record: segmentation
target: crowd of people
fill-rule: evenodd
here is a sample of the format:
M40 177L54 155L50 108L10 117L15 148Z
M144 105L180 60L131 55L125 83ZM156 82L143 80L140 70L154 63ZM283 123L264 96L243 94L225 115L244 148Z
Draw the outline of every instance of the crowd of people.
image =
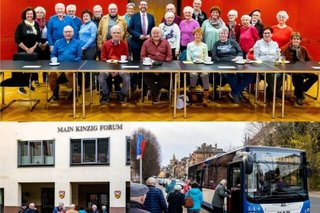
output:
M76 16L76 5L71 4L66 7L61 2L55 5L56 14L47 19L45 9L41 6L34 8L28 7L22 13L22 22L18 24L15 34L15 41L18 46L18 52L29 54L37 53L40 59L56 58L54 62L89 60L100 60L119 61L123 56L134 61L142 61L146 58L161 62L168 62L178 59L182 60L203 61L210 57L215 61L232 61L239 57L246 59L268 61L276 61L283 57L291 61L309 61L311 58L306 48L301 45L302 36L285 23L290 18L286 11L279 11L276 16L277 24L269 27L264 26L259 9L241 16L240 23L237 22L238 12L233 9L227 12L227 20L222 20L221 16L222 10L217 6L211 7L208 16L201 8L202 0L194 0L192 6L183 7L183 18L176 14L176 8L174 4L168 4L161 24L156 27L154 16L148 12L148 2L143 0L138 4L139 12L135 13L135 3L128 3L126 7L127 11L123 16L118 13L118 5L112 3L108 5L108 13L104 16L101 5L95 5L92 12L87 9L81 12L81 17ZM139 86L141 76L137 73L127 74L119 72L107 73L96 74L102 89L100 102L107 103L112 89L109 78L118 78L121 84L119 101L124 104L127 100L129 86L133 90ZM230 99L236 103L241 103L243 98L242 93L247 86L253 82L254 74L237 73L223 75L232 90L229 94ZM150 90L148 97L155 103L159 102L161 88L168 88L170 77L163 73L149 73L144 76L144 83ZM292 77L295 88L296 104L302 106L304 94L318 79L316 74L293 74ZM190 73L190 92L192 101L197 103L197 98L195 88L199 82L199 78L203 87L203 106L208 107L209 89L209 74L205 72ZM59 83L67 81L72 84L72 74L59 72L60 73L51 72L48 77L54 100L59 100ZM268 74L265 79L268 84L266 96L270 99L273 95L273 80L274 74ZM277 88L277 95L280 94L282 75L278 75ZM86 87L90 82L89 75L85 75ZM24 94L28 92L23 88L19 88L19 92ZM35 84L40 83L35 77Z
M202 191L198 183L187 180L183 185L177 184L176 179L172 178L170 183L166 186L165 190L163 190L157 186L157 182L155 178L151 177L146 181L146 185L137 183L131 183L130 188L130 201L129 205L130 213L148 213L146 212L155 213L183 213L183 209L186 208L188 213L199 213L202 207L202 204L204 200ZM216 186L211 203L213 212L218 213L223 212L225 208L225 198L231 198L230 192L227 188L227 181L228 180L224 179ZM192 200L191 206L188 202L188 198ZM163 194L166 193L166 196Z
M67 211L63 202L59 202L59 205L54 208L52 212L53 213L109 213L107 212L107 208L104 204L101 208L101 210L98 209L97 205L94 204L92 205L90 210L88 211L85 210L84 207L81 207L77 208L75 204L71 204ZM28 203L30 204L23 203L21 206L21 207L18 212L19 213L39 213L34 203Z

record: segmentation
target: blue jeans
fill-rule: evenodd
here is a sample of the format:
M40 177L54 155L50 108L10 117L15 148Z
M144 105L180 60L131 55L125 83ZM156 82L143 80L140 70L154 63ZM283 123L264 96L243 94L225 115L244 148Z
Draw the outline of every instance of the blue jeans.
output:
M224 74L224 75L227 79L227 81L230 86L232 90L232 94L237 96L241 95L242 91L251 83L253 79L255 74L242 73L238 73L236 74Z

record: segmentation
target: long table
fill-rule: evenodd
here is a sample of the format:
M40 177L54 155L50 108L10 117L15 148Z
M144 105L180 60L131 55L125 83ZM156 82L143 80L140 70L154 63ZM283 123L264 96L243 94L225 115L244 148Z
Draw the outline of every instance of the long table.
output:
M272 62L245 64L237 64L233 62L225 63L215 63L211 65L199 64L193 64L177 61L169 62L165 62L160 66L144 66L139 63L130 62L126 64L110 64L103 61L99 61L89 60L77 62L64 62L57 66L50 66L48 61L23 61L1 60L0 65L2 72L32 72L36 71L51 72L73 72L73 117L76 118L76 81L75 74L80 72L83 76L82 81L82 96L83 100L82 107L82 117L86 118L85 105L85 95L84 80L85 82L84 74L87 72L126 72L130 73L135 72L149 73L160 72L175 73L174 92L174 110L173 117L176 118L176 106L178 86L177 85L178 77L182 72L184 75L184 95L186 96L187 89L186 86L186 74L192 72L228 73L276 73L285 75L292 73L315 73L320 70L312 68L320 66L317 62L303 62L288 64L281 64L277 66ZM281 117L284 118L284 105L285 101L284 88L282 91L282 112ZM274 93L272 108L272 118L275 118L275 92ZM26 65L40 65L40 68L28 69L22 68ZM184 118L187 117L186 99L184 99ZM276 90L276 76L274 77L274 92ZM286 81L284 77L282 81Z

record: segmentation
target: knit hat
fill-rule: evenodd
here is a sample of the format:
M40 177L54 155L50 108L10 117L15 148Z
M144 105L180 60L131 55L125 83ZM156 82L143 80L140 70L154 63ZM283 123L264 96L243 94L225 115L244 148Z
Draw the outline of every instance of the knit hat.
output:
M174 186L174 190L176 191L180 191L182 189L181 185L178 185L178 184Z

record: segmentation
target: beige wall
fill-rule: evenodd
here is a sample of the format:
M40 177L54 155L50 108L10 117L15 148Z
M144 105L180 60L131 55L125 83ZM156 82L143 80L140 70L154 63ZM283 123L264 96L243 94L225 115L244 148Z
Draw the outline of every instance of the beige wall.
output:
M122 130L106 130L88 131L58 132L58 127L95 126L107 125L111 123L87 122L79 122L75 123L69 122L36 122L28 123L6 122L0 122L1 133L0 150L0 162L6 162L5 164L1 163L0 174L0 188L4 187L5 195L4 205L8 207L13 206L20 206L21 190L19 183L54 183L55 191L55 206L62 200L68 207L71 203L72 194L70 182L110 182L110 207L125 207L125 196L123 196L119 199L114 199L114 191L119 190L125 195L126 186L125 182L130 180L130 166L126 166L126 145L125 138L131 134L128 124L114 123L110 124L122 124ZM109 137L110 141L109 145L110 151L110 166L76 166L70 167L70 138L95 138L97 137ZM29 167L17 168L18 149L17 140L47 140L50 139L55 139L55 163L54 167ZM61 190L66 191L65 198L61 200L58 193Z

